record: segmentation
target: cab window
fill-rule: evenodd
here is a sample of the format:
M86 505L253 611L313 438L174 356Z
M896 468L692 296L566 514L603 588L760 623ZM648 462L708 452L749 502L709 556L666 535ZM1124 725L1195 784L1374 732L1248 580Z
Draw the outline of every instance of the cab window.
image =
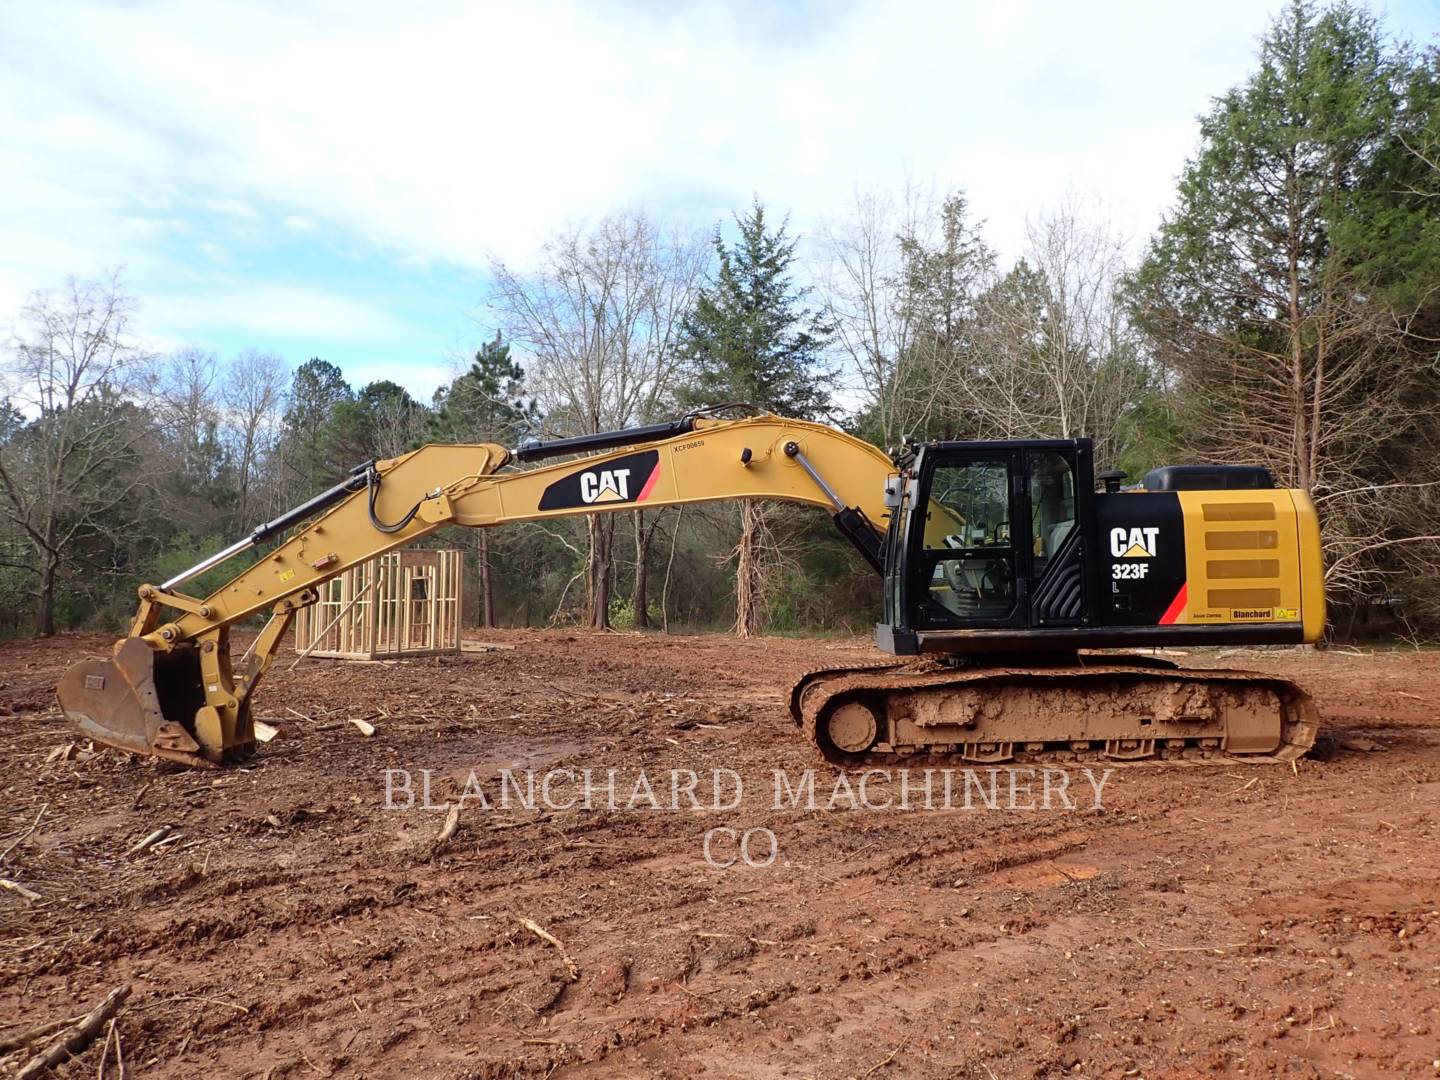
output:
M1010 465L1005 459L940 465L932 472L924 544L929 565L928 584L930 604L943 611L945 620L989 622L1006 619L1016 607L1015 567L1011 546L1010 497Z
M1075 480L1074 467L1068 455L1049 451L1028 454L1027 485L1029 497L1030 527L1029 531L1035 576L1040 576L1050 559L1054 557L1075 527L1076 519Z

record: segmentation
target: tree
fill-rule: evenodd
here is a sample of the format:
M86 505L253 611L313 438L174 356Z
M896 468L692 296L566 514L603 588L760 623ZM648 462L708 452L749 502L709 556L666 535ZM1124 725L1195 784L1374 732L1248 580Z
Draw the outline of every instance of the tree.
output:
M515 445L523 434L539 424L540 416L535 400L526 394L524 368L512 357L510 347L497 330L496 336L476 350L471 368L437 393L432 426L438 440L452 442L495 442L509 446ZM475 529L481 627L496 626L496 604L489 530Z
M236 472L238 525L243 528L249 526L256 480L276 447L291 371L278 355L252 350L244 350L230 362L221 383L220 399L224 414L224 424Z
M498 331L493 339L484 343L475 353L471 367L436 395L433 424L437 438L447 441L497 442L503 445L513 445L540 422L541 416L537 401L526 392L524 368L512 355L510 346Z
M835 342L860 377L866 403L856 421L859 432L884 447L898 446L903 440L957 434L970 422L963 406L972 395L968 362L977 327L976 306L983 291L993 283L995 256L981 238L979 225L970 219L968 199L958 188L938 195L909 186L898 201L877 193L861 193L848 219L828 225L821 242L828 259L824 275L827 313L836 330Z
M768 229L763 205L756 200L748 214L734 218L739 233L733 246L728 246L718 226L711 240L718 266L712 283L699 291L694 306L681 321L681 343L689 377L682 397L695 405L715 405L739 400L787 417L812 418L822 415L830 406L819 361L834 328L826 319L806 306L812 289L795 285L791 277L797 239L787 236L785 221L773 232Z
M1161 361L1178 378L1187 445L1208 457L1266 463L1282 483L1310 490L1329 504L1323 517L1330 583L1360 589L1369 556L1403 540L1393 532L1405 516L1385 504L1392 483L1425 485L1438 477L1433 451L1415 462L1407 448L1440 443L1433 411L1414 405L1437 400L1433 367L1417 362L1416 320L1425 318L1440 285L1440 216L1416 203L1418 187L1404 143L1433 116L1434 97L1425 100L1410 48L1390 46L1373 16L1343 3L1324 9L1295 0L1261 42L1258 69L1243 85L1222 95L1201 123L1201 148L1181 177L1177 207L1164 221L1130 287L1135 310ZM1401 476L1393 468L1404 459L1420 468Z
M757 198L747 215L736 217L737 241L728 247L718 226L712 240L718 267L713 282L699 292L693 309L681 321L681 341L689 378L681 398L696 406L741 402L781 415L805 418L820 416L829 406L820 365L821 353L834 328L807 304L811 289L795 285L791 275L797 240L787 236L785 222L772 232L767 226L764 208ZM740 536L737 546L736 633L743 637L760 632L764 615L763 513L754 500L742 500Z
M288 407L284 419L284 450L290 503L308 497L331 481L340 465L330 459L327 444L328 429L337 405L354 397L338 366L318 358L312 358L296 370L292 381Z
M9 347L14 360L5 403L27 419L0 447L0 492L5 514L33 549L35 632L43 637L55 633L56 586L77 548L92 534L108 527L110 514L133 503L147 476L132 458L151 430L129 399L150 359L130 329L135 303L124 291L118 272L97 280L69 279L58 293L33 293L21 314L21 324Z
M219 359L214 353L188 346L159 361L156 385L149 395L153 411L159 421L158 433L168 459L161 481L169 493L170 521L192 531L205 531L213 522L214 509L228 502L227 453L220 434L221 415L215 387L219 377Z
M679 358L676 345L681 315L689 307L703 267L703 251L686 235L665 235L643 214L618 214L604 218L593 227L575 226L552 237L545 245L538 268L523 276L498 260L492 265L493 289L490 301L509 340L529 357L528 374L548 428L558 435L590 433L648 422L673 391ZM598 629L609 627L615 517L606 513L585 518L586 552L582 574L586 580L585 624ZM637 569L643 582L647 550L643 526L637 533Z
M414 449L423 443L429 427L430 410L412 397L405 388L390 380L378 380L367 384L351 397L335 401L328 422L320 432L331 475L363 461L389 459Z
M1155 379L1119 295L1125 273L1124 246L1099 208L1086 208L1072 195L1028 222L1025 254L1012 270L978 297L968 354L960 365L967 436L986 438L1092 438L1097 462L1106 468L1127 457L1141 439L1131 418L1153 399Z

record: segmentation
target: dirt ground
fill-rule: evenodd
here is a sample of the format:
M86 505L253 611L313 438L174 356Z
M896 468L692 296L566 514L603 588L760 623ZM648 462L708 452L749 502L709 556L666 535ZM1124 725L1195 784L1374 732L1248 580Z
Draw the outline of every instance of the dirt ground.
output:
M1098 810L1085 779L1072 776L1076 808L1024 809L1041 791L1024 775L1014 810L1001 772L999 809L961 805L872 810L831 802L837 775L800 744L783 705L787 684L807 668L875 656L865 642L496 632L485 638L514 648L397 663L279 662L256 709L280 732L245 769L203 773L104 752L48 761L71 737L53 706L52 687L66 663L108 647L98 636L0 645L0 873L39 897L0 890L0 1044L17 1029L84 1013L117 985L133 987L116 1027L129 1077L928 1077L1440 1074L1440 652L1255 652L1187 660L1272 670L1300 680L1317 697L1327 727L1320 751L1295 766L1126 768L1109 778ZM559 776L550 801L558 807L579 793L556 769L592 770L592 810L498 802L502 768ZM670 770L695 770L702 807L715 800L714 769L734 769L745 786L735 809L691 809L671 809ZM426 768L432 805L460 795L472 769L490 807L471 797L448 844L434 843L448 813L420 806ZM818 808L774 807L774 769L796 785L814 767ZM99 1042L54 1075L97 1076ZM663 808L626 807L642 770ZM166 823L180 838L128 857L135 842ZM899 798L896 776L869 779L871 804ZM617 810L605 808L605 770L616 769ZM720 804L732 802L733 777L721 773Z

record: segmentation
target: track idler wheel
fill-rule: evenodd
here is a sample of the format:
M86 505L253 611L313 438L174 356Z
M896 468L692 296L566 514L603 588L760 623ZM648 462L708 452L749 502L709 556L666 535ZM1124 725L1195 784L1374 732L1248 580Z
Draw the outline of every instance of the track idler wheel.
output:
M852 700L840 704L830 711L825 720L825 730L830 742L839 750L846 753L863 753L874 744L879 733L879 721L874 711L862 701Z

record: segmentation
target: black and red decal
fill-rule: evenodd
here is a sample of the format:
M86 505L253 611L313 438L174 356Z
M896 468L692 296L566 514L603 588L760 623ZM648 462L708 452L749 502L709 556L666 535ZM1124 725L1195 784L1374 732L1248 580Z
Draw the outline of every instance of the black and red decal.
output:
M604 509L610 506L643 503L650 497L660 473L659 451L647 450L599 462L579 469L551 483L542 494L538 509L545 511L589 508Z
M1159 625L1170 625L1175 623L1186 610L1188 598L1188 583L1182 583L1174 598L1159 619Z
M1170 625L1184 618L1187 595L1187 573L1184 516L1177 494L1171 492L1126 492L1096 495L1097 522L1096 543L1102 594L1101 621L1110 626L1143 626Z

